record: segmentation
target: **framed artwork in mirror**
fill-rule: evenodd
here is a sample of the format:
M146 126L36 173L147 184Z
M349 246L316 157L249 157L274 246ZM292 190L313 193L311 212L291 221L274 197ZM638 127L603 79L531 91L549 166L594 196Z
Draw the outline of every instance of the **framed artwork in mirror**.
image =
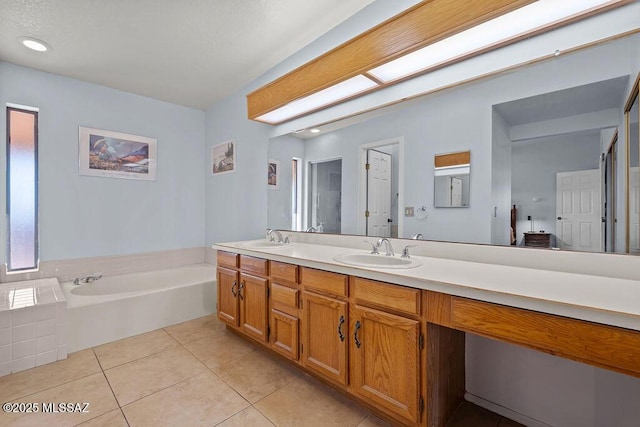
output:
M272 159L268 159L268 168L267 185L270 190L279 190L280 178L280 161Z

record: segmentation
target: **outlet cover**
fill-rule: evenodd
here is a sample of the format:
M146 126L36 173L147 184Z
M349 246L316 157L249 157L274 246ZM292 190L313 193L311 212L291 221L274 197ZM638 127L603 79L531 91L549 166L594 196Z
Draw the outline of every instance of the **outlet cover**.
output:
M414 217L414 207L405 207L404 212L404 216L407 217Z

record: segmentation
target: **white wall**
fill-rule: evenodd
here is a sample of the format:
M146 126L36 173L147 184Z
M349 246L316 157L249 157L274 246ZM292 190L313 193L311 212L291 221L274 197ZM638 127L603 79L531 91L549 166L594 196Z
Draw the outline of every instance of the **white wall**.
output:
M204 142L204 112L6 63L0 61L0 104L13 103L39 108L39 197L40 259L45 261L96 256L122 255L162 250L204 246L204 178L202 156ZM158 155L157 182L80 176L78 165L78 126L84 126L156 138ZM5 186L0 186L0 211L5 212ZM1 233L5 242L5 219L2 215ZM5 135L5 120L0 120L0 134ZM0 156L4 164L6 152L1 149ZM0 244L4 261L5 244Z
M518 212L516 227L517 231L517 245L522 244L523 233L530 231L531 223L526 218L532 215L534 231L544 230L556 236L556 173L593 169L598 169L599 165L600 145L600 134L595 132L561 135L523 142L513 144L511 163L512 167L511 182L512 204L517 204ZM534 203L534 197L540 200Z

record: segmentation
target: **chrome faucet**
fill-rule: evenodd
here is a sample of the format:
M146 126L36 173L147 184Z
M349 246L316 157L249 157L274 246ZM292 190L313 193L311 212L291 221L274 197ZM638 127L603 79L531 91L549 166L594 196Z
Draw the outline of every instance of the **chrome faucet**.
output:
M411 239L416 240L423 240L423 235L420 233L416 233L411 236Z
M317 228L313 226L309 226L305 231L306 232L310 232L314 233L318 231L318 229Z
M382 238L377 241L377 248L381 247L383 243L385 244L386 254L386 256L393 256L395 255L390 241L386 238Z
M401 257L402 258L410 259L409 249L415 247L417 247L417 245L408 245L403 249Z
M78 285L82 283L91 283L98 280L102 278L104 276L100 273L94 273L84 276L76 277L73 281L73 285Z
M267 234L268 238L269 236L269 241L279 243L284 243L284 240L282 235L279 230L268 229Z
M371 254L379 254L378 244L370 242L366 240L364 242L369 244L370 246L371 244Z

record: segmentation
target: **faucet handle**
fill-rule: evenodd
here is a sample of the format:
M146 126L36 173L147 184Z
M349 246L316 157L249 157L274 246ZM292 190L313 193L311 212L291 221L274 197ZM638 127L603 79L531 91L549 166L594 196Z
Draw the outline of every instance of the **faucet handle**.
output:
M417 245L408 245L403 249L402 253L401 258L405 258L409 259L410 258L409 249L415 247L417 247Z
M289 244L290 242L290 237L288 234L285 238L283 243L285 244Z
M371 254L379 254L379 249L378 251L379 246L375 243L365 240L364 242L369 244L370 246L371 244Z

